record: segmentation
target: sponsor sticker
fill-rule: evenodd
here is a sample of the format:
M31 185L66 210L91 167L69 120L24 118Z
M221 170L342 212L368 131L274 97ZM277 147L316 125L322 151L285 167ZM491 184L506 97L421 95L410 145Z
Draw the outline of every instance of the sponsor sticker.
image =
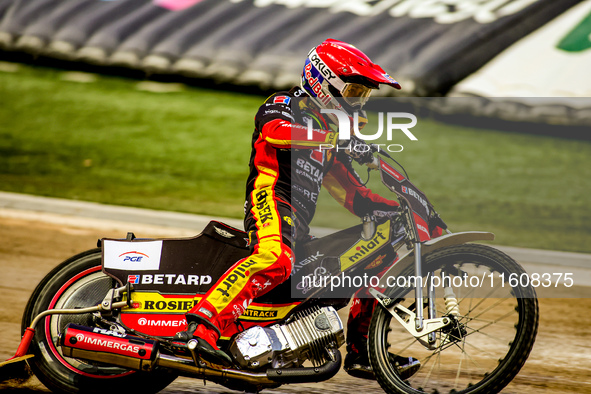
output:
M404 180L405 179L403 175L402 175L392 167L387 164L383 161L380 161L381 167L384 171L393 177L399 182Z
M397 81L388 74L386 73L384 73L383 76L388 80L393 83L397 83Z
M384 258L387 256L385 254L379 256L366 267L365 266L365 270L369 270L375 268L379 266L384 262Z
M427 201L418 193L414 190L405 186L402 186L402 192L407 194L415 198L425 209L428 214L429 210L429 209Z
M103 244L104 258L103 262L104 268L112 269L138 271L153 270L158 270L160 267L160 261L162 249L162 241L135 242L111 240L104 240Z
M319 252L321 251L318 251L314 254L312 254L303 260L296 263L293 270L294 273L298 271L305 266L313 262L316 262L322 260L320 259L326 255L323 254Z
M164 318L166 319L156 317L152 318L140 317L137 322L138 326L159 327L176 327L181 328L186 326L187 322L185 318L174 319L168 318Z
M413 214L418 233L421 241L425 241L430 239L430 234L428 228L428 224L417 214L413 212Z
M123 343L109 340L98 337L93 337L79 333L75 335L77 346L81 348L87 347L90 349L97 351L102 351L107 349L104 348L109 348L114 350L118 350L135 354L139 353L140 347L129 343ZM86 346L80 346L80 344L88 345Z
M140 280L140 275L128 275L128 282L131 284L138 284Z
M277 318L278 314L278 310L264 310L246 309L244 313L240 316L244 319L245 318Z
M388 243L390 235L390 222L386 221L377 227L374 237L368 241L361 239L350 248L342 255L339 258L342 272L354 264L364 259Z
M209 275L200 275L168 273L163 273L159 274L142 274L128 275L128 281L133 284L152 285L178 285L193 286L204 285L212 283L212 277Z
M136 291L132 293L132 300L138 305L133 308L124 308L124 312L129 313L142 313L147 312L149 313L160 312L184 314L194 306L200 299L192 295L183 296L181 295L168 295L157 292L152 292Z
M287 96L276 96L274 99L273 103L276 104L282 104L289 105L291 98Z
M273 218L273 214L269 205L267 198L268 194L266 190L262 190L256 193L256 200L257 198L256 207L256 213L259 218L259 220L263 223L263 227L267 227L264 225L268 220Z
M215 226L214 225L214 230L221 236L227 238L233 238L234 236L233 234L223 229L219 228Z

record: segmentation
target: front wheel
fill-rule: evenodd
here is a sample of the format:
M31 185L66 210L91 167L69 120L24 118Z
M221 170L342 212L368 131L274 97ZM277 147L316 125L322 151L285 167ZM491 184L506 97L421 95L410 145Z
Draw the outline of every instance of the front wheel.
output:
M484 245L467 244L442 248L423 258L424 283L429 283L429 278L436 278L436 311L437 317L448 317L452 323L428 336L422 337L420 341L409 333L384 307L377 306L371 321L368 346L371 364L380 385L387 393L469 393L473 394L498 393L514 378L524 364L534 344L538 326L538 305L535 291L528 282L526 286L515 286L515 281L509 282L509 278L519 277L526 272L511 258L498 250ZM388 352L417 359L421 362L419 370L406 380L402 379L397 368L388 362ZM392 299L399 300L402 306L415 313L414 288L392 287L385 293ZM413 276L414 268L409 268L400 276L409 278ZM479 286L473 276L485 281L484 286ZM443 299L444 287L448 287L447 302ZM424 315L427 318L427 303L423 303ZM449 286L453 291L454 297L450 297ZM447 277L448 282L441 281Z
M50 315L38 323L29 352L35 356L27 361L38 379L54 392L79 393L103 393L124 391L154 393L160 391L174 380L177 376L164 371L158 370L148 373L143 373L105 364L65 357L58 345L58 337L68 323L73 323L90 327L96 325L97 317L90 313L73 315ZM71 309L95 306L101 302L109 290L116 285L115 281L101 271L101 249L93 249L72 257L58 266L44 278L34 291L26 307L22 322L23 332L38 314L49 309Z

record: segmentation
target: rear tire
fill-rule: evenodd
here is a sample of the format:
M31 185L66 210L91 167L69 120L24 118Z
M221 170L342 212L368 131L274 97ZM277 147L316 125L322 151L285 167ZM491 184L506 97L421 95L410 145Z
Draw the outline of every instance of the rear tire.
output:
M163 389L175 380L177 375L164 370L156 370L149 373L144 373L100 363L64 357L57 343L59 335L67 324L71 322L90 327L95 326L95 318L92 313L78 315L51 315L39 322L28 353L35 356L27 361L33 372L42 383L54 392L79 393L97 393L120 392L127 390L131 392L155 393ZM93 249L74 256L59 265L44 278L34 291L25 309L22 322L22 332L26 329L37 315L46 310L56 308L80 308L98 305L110 289L116 285L115 281L101 271L101 249Z

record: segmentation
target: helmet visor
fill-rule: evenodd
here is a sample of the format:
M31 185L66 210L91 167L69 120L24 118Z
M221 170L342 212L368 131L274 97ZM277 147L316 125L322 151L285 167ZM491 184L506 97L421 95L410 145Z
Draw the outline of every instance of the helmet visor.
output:
M354 107L363 107L368 100L371 94L372 89L364 85L355 83L346 83L344 87L341 92L342 96L348 104Z

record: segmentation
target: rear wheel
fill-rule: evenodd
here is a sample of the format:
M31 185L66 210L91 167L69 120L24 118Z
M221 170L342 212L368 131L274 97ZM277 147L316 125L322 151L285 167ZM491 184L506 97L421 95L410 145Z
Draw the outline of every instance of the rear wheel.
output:
M90 327L96 325L97 317L90 313L75 315L51 315L42 320L35 328L36 332L29 350L35 356L27 361L38 379L53 391L73 393L103 393L111 391L117 392L127 389L135 391L152 393L160 391L175 379L176 375L160 370L144 373L94 362L65 357L58 345L58 337L68 323L74 323ZM101 302L109 290L116 285L115 281L101 271L101 249L93 249L75 256L65 261L48 274L36 288L28 303L23 316L22 326L23 332L38 314L48 309L77 308L96 306Z
M527 286L512 287L508 277L516 278L526 273L517 263L504 253L484 245L460 245L443 248L423 258L423 272L442 278L442 274L449 277L458 307L454 314L451 300L446 304L443 298L443 288L436 287L436 303L437 317L447 316L453 324L432 334L430 345L415 338L383 307L377 306L370 326L369 347L370 360L378 381L387 393L497 393L513 379L524 364L533 346L538 326L538 305L534 289L527 282ZM401 378L397 369L387 361L389 352L419 359L421 363L420 369L406 381ZM414 289L391 288L387 294L393 299L401 300L401 305L416 313L414 298ZM413 276L414 268L408 268L401 276L406 277ZM486 280L484 287L479 287L473 276ZM424 304L424 316L428 315Z

